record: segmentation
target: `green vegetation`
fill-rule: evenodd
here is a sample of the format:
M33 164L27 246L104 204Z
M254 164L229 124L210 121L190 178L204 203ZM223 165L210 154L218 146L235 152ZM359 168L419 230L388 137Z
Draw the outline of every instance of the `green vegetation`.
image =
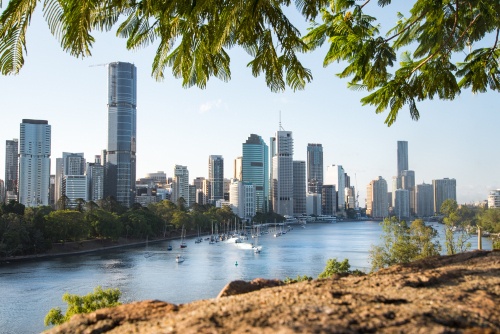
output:
M322 279L324 278L328 278L335 274L345 275L347 274L360 275L364 275L364 272L361 271L356 269L357 270L351 271L350 269L350 265L348 259L345 259L341 262L340 262L336 260L338 259L334 258L328 260L325 268L323 272L319 274L318 278Z
M183 87L199 86L204 89L212 76L227 82L231 77L229 50L240 46L251 58L247 65L255 77L263 74L268 87L273 91L283 91L287 86L294 90L303 89L312 79L312 72L299 61L300 53L307 53L327 43L323 66L338 63L343 67L337 76L349 80L348 87L357 90L365 90L370 93L361 100L362 104L374 106L377 113L390 109L385 121L389 126L396 120L399 110L408 106L412 118L418 120L420 116L416 102L429 99L454 100L464 88L473 92L500 91L500 80L498 39L500 28L500 2L485 0L413 0L408 4L413 6L408 13L399 13L397 1L385 0L374 1L336 0L295 0L295 13L289 0L265 1L232 1L228 0L194 1L175 0L171 1L133 1L45 0L42 10L51 32L60 42L62 49L76 57L86 57L91 55L95 31L117 31L117 36L126 39L127 48L133 50L153 46L157 47L156 55L152 61L152 77L162 81L166 76L166 68L171 66L173 77L181 78ZM41 1L11 0L0 16L0 71L3 75L16 74L23 67L27 52L26 33L36 7ZM381 6L391 25L376 18L373 14L380 11ZM296 26L310 24L309 31L304 37Z
M475 226L474 215L471 215L469 210L465 207L459 209L456 201L449 199L443 202L441 206L441 213L445 215L443 220L444 224L445 237L445 241L447 253L449 255L460 253L470 250L471 244L468 240L472 237L471 230L476 229Z
M483 232L490 234L496 234L492 237L493 247L495 249L500 249L500 208L493 208L481 211L478 216L478 225L482 228Z
M168 200L151 204L146 207L137 204L128 210L111 198L107 198L96 203L80 200L72 210L68 201L62 200L56 206L59 210L48 207L26 208L22 205L13 201L0 207L0 257L40 254L50 249L54 243L77 242L96 239L106 239L117 240L121 238L144 239L164 238L173 233L178 234L183 225L190 233L201 232L210 232L216 225L220 231L225 231L234 226L234 221L241 222L239 218L227 207L219 208L209 205L194 205L188 210L182 202L177 205ZM273 213L268 217L275 217ZM284 219L281 215L278 219Z
M440 244L436 239L438 235L437 231L430 226L426 226L424 222L418 219L414 221L409 225L404 221L399 221L396 217L386 218L381 224L383 229L382 240L382 245L372 246L370 251L370 255L372 270L376 270L399 263L406 263L431 256L439 255L441 248Z
M83 296L75 295L67 293L63 295L62 300L68 304L67 312L64 315L59 307L50 309L44 320L45 326L58 325L68 321L74 314L89 313L102 308L117 306L121 304L119 300L121 293L118 289L109 289L103 290L99 285L93 292Z
M312 279L313 278L306 275L301 276L299 275L298 275L295 279L288 277L285 278L283 282L286 284L291 284L300 282L305 281L311 281Z

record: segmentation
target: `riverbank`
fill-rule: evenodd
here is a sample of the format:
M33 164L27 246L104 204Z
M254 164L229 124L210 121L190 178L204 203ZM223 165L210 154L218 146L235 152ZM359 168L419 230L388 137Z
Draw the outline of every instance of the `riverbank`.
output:
M100 239L86 240L78 242L70 242L53 244L51 249L44 253L21 256L15 256L0 258L0 265L4 264L8 264L12 262L37 261L37 260L78 255L90 253L101 252L114 249L131 247L144 246L148 244L153 244L166 241L178 239L180 238L180 232L171 232L168 237L163 238L149 239L120 238L116 241L109 239ZM189 238L195 235L188 235Z

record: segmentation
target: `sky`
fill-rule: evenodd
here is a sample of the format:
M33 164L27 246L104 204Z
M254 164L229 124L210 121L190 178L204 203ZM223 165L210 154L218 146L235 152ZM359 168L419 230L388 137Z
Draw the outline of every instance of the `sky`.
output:
M150 75L156 47L152 46L135 51L126 50L126 41L115 36L113 32L96 34L91 57L77 59L62 50L56 38L52 36L38 5L28 31L25 64L18 75L0 76L0 141L18 138L21 119L46 119L52 128L52 174L55 174L55 159L61 157L63 152L83 152L90 163L107 145L107 68L104 64L117 61L135 63L138 75L137 110L137 178L144 177L146 173L164 171L170 178L176 164L187 166L191 180L199 176L208 177L208 155L223 155L225 163L225 178L233 177L233 160L242 154L242 145L252 133L260 135L267 143L279 128L280 118L283 129L294 132L294 160L306 160L307 143L322 143L325 165L342 165L359 193L359 204L364 207L367 184L380 176L387 180L389 189L397 169L397 140L408 141L409 169L415 171L416 183L432 183L433 179L456 178L458 203L475 203L487 199L489 191L500 188L500 156L497 151L500 118L498 93L473 94L465 90L453 101L432 100L418 103L421 119L413 122L406 107L400 111L396 123L390 127L384 124L387 113L376 114L374 107L361 105L360 100L366 92L357 92L347 89L347 81L336 76L342 69L341 63L323 67L325 48L300 56L300 60L311 70L314 78L303 91L294 92L289 89L282 93L272 93L267 87L263 76L255 78L246 65L251 59L245 52L237 48L230 51L232 79L227 83L211 77L205 89L183 88L181 80L174 78L168 68L166 80L157 83ZM0 155L0 178L4 179L5 149L4 143ZM395 12L386 12L388 22L395 21ZM298 27L304 32L307 24L299 23Z

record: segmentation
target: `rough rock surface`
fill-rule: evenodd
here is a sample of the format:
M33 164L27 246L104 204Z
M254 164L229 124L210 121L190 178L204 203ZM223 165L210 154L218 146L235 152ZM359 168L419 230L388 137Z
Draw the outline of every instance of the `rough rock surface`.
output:
M474 251L457 255L431 258L405 265L394 266L369 275L359 277L351 276L282 285L274 281L260 280L243 288L225 290L230 292L215 299L199 301L187 304L175 305L159 301L145 301L128 304L113 308L99 310L94 313L74 316L69 322L51 329L48 333L271 333L275 334L296 333L359 333L376 332L399 333L500 333L500 252ZM245 294L229 295L243 290ZM255 286L261 290L250 292Z

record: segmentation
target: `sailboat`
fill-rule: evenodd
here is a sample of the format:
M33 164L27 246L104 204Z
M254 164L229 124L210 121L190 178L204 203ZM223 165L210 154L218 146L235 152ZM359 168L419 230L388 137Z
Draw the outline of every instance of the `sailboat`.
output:
M184 261L184 257L180 254L179 253L176 257L176 262L179 263L185 262Z
M185 236L185 230L184 225L183 225L181 233L181 239L180 248L186 248L187 246L187 245L184 240Z
M262 248L262 246L258 246L259 229L257 226L255 237L255 242L252 248L255 254L256 253L260 253Z

